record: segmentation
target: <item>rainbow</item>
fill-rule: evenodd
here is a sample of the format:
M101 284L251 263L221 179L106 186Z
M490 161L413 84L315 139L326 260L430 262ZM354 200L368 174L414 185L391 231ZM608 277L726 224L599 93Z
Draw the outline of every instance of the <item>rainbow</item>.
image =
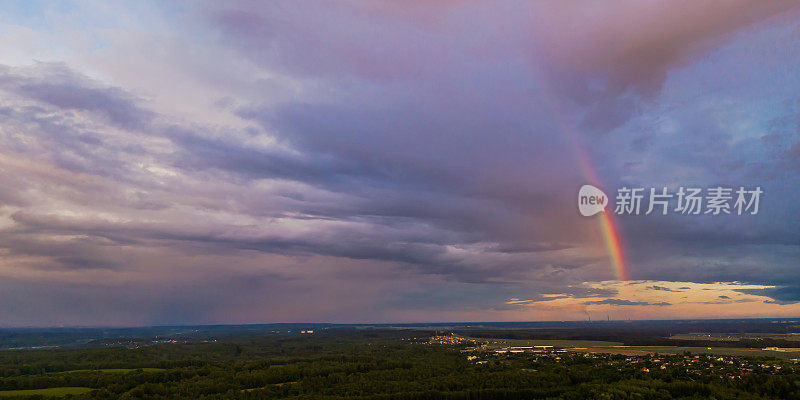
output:
M606 210L598 214L599 218L600 231L603 236L606 248L617 280L624 281L630 280L629 275L624 256L620 233L615 221L613 212L610 210ZM582 172L585 178L593 185L607 193L600 183L600 181L591 165L588 157L583 151L580 145L574 137L570 135L571 140L581 167Z
M622 246L620 233L611 210L606 210L598 214L599 218L600 231L603 237L615 278L621 281L626 281L630 280ZM570 120L554 100L547 105L553 108L551 115L557 116L556 121L575 152L575 156L579 162L582 174L589 184L595 186L608 193L603 187L597 174L592 166L591 160L583 149L578 139L576 129L571 125ZM552 93L549 89L545 83L544 88L547 92ZM556 96L548 96L549 99L556 99Z
M600 213L599 219L607 250L609 254L610 260L615 272L616 278L621 281L626 281L630 280L621 245L619 231L612 216L611 212L608 211Z

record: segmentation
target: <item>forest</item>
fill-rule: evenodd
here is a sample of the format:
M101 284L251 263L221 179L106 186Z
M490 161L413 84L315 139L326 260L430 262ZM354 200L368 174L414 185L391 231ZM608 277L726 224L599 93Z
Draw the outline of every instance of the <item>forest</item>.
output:
M436 332L409 329L324 329L308 335L294 333L230 335L224 339L198 342L144 344L140 341L130 341L127 346L109 344L69 348L0 351L0 395L16 398L123 399L553 399L800 399L800 376L793 360L721 358L691 354L631 356L592 354L561 350L535 354L527 352L503 354L479 349L480 339L466 343L448 344L433 343L430 339Z

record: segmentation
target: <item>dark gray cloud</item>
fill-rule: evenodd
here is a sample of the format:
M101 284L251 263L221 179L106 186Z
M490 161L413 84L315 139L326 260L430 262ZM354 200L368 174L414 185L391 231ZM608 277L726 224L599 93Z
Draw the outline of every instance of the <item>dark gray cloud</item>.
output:
M674 290L666 287L655 285L651 286L646 287L649 289L660 291L680 292L682 290Z
M151 121L155 113L141 107L138 99L120 88L100 86L78 73L70 69L63 63L56 64L40 64L31 73L23 75L12 73L8 67L0 68L0 89L14 93L22 97L34 100L66 110L80 110L92 112L107 118L113 124L129 129L142 129Z
M487 197L509 210L526 203L552 214L572 200L559 198L569 185L554 187L552 181L567 182L575 188L581 179L576 167L563 160L576 158L568 143L553 139L578 128L578 142L596 150L590 154L607 186L637 185L652 186L674 182L673 170L686 170L679 184L708 186L722 184L761 185L770 192L781 193L786 182L753 171L768 169L784 171L786 167L765 158L759 132L737 133L719 122L722 110L677 107L670 97L674 88L661 92L669 70L678 70L707 55L726 44L733 33L757 27L760 22L776 16L778 21L792 20L791 3L762 4L740 0L715 13L699 5L686 3L680 8L692 16L687 19L657 5L637 5L629 12L660 27L641 36L623 34L641 27L626 18L614 30L599 18L562 37L547 36L572 23L559 16L571 16L575 6L545 6L553 21L528 29L524 39L505 29L502 41L491 50L501 64L490 58L477 61L460 52L453 58L435 58L447 75L430 66L423 55L412 73L377 50L408 30L401 47L418 40L417 34L433 34L423 47L407 49L408 59L438 48L440 39L452 48L465 45L452 38L437 36L442 26L388 17L381 29L397 28L367 42L352 43L346 31L324 37L326 50L352 48L353 52L336 52L329 63L314 62L317 55L297 54L295 41L319 46L321 27L292 25L292 19L275 17L299 12L322 13L326 7L302 2L276 11L231 4L211 15L247 57L268 68L286 68L318 78L337 90L318 104L298 103L240 109L239 116L255 120L292 146L335 159L357 160L360 169L383 182L397 182L418 193L435 186L454 194ZM631 263L641 278L710 282L736 279L764 283L777 279L773 273L767 280L747 271L770 269L786 279L796 247L797 226L772 213L800 212L784 195L754 218L623 218L620 222ZM486 237L507 239L518 232L510 218L498 229L485 229ZM506 61L522 49L537 48L544 39L550 47L514 65ZM334 18L362 22L361 5L336 9ZM658 118L671 118L680 128L680 132L657 132ZM732 260L733 247L745 245L752 257L745 261ZM757 65L736 70L744 81L756 81ZM797 131L796 118L786 118L779 137ZM556 106L539 101L541 94L564 101ZM509 90L504 85L509 76L525 91ZM433 20L459 24L444 14L434 14ZM573 222L557 225L573 238ZM788 246L784 257L771 254L776 246ZM532 219L526 224L552 226L553 221ZM699 95L724 91L720 82ZM779 111L779 117L798 112L793 106ZM731 93L746 102L753 92ZM674 27L663 22L674 18L681 19ZM752 41L770 41L756 35ZM285 37L286 24L293 26Z
M558 274L597 261L597 256L573 256L568 263L551 253L575 246L575 240L544 226L531 230L514 221L528 211L507 208L506 204L520 200L544 203L557 201L535 194L509 199L503 193L474 188L475 182L460 182L427 173L413 161L402 158L414 154L416 145L391 159L355 157L347 151L347 136L341 135L339 145L321 146L292 141L294 149L254 149L209 127L156 123L152 112L134 112L141 108L131 95L108 89L59 65L41 65L29 70L6 69L7 81L44 81L55 75L63 86L89 85L92 91L74 91L72 95L93 97L102 92L109 103L127 104L131 115L139 115L141 120L123 127L147 127L124 135L100 123L86 126L69 112L75 108L92 113L98 112L89 101L68 107L40 98L37 92L9 89L21 102L33 102L37 108L19 105L6 110L12 121L29 124L26 141L7 143L34 157L40 157L65 169L64 176L41 176L37 182L20 182L20 190L43 190L44 196L66 200L90 213L83 219L33 207L8 215L15 225L2 242L12 255L50 257L44 268L85 269L125 269L131 266L112 257L121 245L144 248L175 245L188 250L204 245L205 252L221 254L247 250L286 256L318 255L397 264L416 273L440 275L462 282L510 282L528 278L531 271L553 268ZM191 215L209 212L238 213L253 220L278 218L320 226L299 236L233 224L185 224ZM231 188L212 189L198 200L192 196L205 190L141 168L144 159L159 169L175 169L187 179L231 179ZM288 184L298 182L300 188L259 197L253 185L264 180ZM362 119L369 123L366 113L340 121L341 130ZM176 205L198 207L186 215L175 217L172 210ZM321 191L336 201L319 201L307 189ZM452 253L450 246L475 247L461 254ZM530 231L529 243L518 238L517 231ZM230 235L229 230L251 229L251 233ZM118 214L110 220L99 217L102 213ZM353 130L355 135L366 135L370 129ZM225 205L218 203L221 196L228 199ZM463 152L474 151L468 146L461 146ZM384 113L375 123L392 115ZM38 186L51 181L55 187ZM545 253L531 259L531 253ZM305 133L318 135L313 129Z
M746 289L736 290L743 293L764 296L771 298L774 303L779 304L794 304L800 302L800 285L794 284L790 285L778 285L777 287L764 289Z

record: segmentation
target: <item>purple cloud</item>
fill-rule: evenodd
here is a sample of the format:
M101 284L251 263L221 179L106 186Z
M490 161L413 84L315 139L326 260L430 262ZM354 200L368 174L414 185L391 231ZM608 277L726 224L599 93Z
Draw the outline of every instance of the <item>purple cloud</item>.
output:
M796 54L798 11L792 2L731 1L712 7L705 2L615 4L443 1L326 3L306 0L288 3L230 3L152 11L177 24L118 27L100 44L87 38L89 51L65 39L54 45L70 49L65 60L0 67L0 204L0 240L9 292L0 301L12 324L54 324L67 305L75 309L64 317L75 323L101 323L112 312L120 318L109 323L246 322L289 320L358 321L473 318L533 318L504 302L509 298L542 299L548 292L599 298L583 304L661 306L667 303L615 299L613 292L579 293L583 283L614 279L596 221L579 217L574 205L577 188L588 181L585 158L608 189L623 185L762 185L765 190L763 214L753 218L619 218L632 277L656 281L761 283L779 286L766 295L788 303L795 295L798 228L796 224L798 118Z

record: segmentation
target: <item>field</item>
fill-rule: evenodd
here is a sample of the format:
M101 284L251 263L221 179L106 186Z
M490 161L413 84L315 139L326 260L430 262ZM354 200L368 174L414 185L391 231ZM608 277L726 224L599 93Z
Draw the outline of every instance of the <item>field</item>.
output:
M57 387L55 388L24 390L10 390L0 391L0 397L32 396L36 395L50 397L60 397L68 395L77 395L86 393L94 389L85 387Z
M491 346L504 347L515 347L538 346L549 346L570 348L577 347L613 347L623 345L619 342L604 341L584 340L536 340L514 339L497 339L489 341Z
M789 334L771 333L684 333L670 336L670 339L681 340L709 340L724 341L750 339L763 339L767 338L772 339L778 339L792 341L800 341L800 335L793 333Z
M800 358L800 348L781 348L777 350L766 350L755 348L717 347L675 346L625 346L619 342L583 340L536 340L514 339L495 339L488 341L488 347L497 349L508 347L548 346L561 347L569 350L581 352L629 355L662 354L680 354L687 352L694 354L707 354L721 356L769 357L784 359L795 359Z
M757 357L772 357L782 359L791 359L800 358L800 348L782 349L786 351L775 351L749 348L705 347L661 346L616 346L614 347L599 347L586 349L589 351L596 352L602 352L616 354L626 354L631 351L646 353L673 354L680 354L684 352L690 352L694 354L702 354L734 356Z

